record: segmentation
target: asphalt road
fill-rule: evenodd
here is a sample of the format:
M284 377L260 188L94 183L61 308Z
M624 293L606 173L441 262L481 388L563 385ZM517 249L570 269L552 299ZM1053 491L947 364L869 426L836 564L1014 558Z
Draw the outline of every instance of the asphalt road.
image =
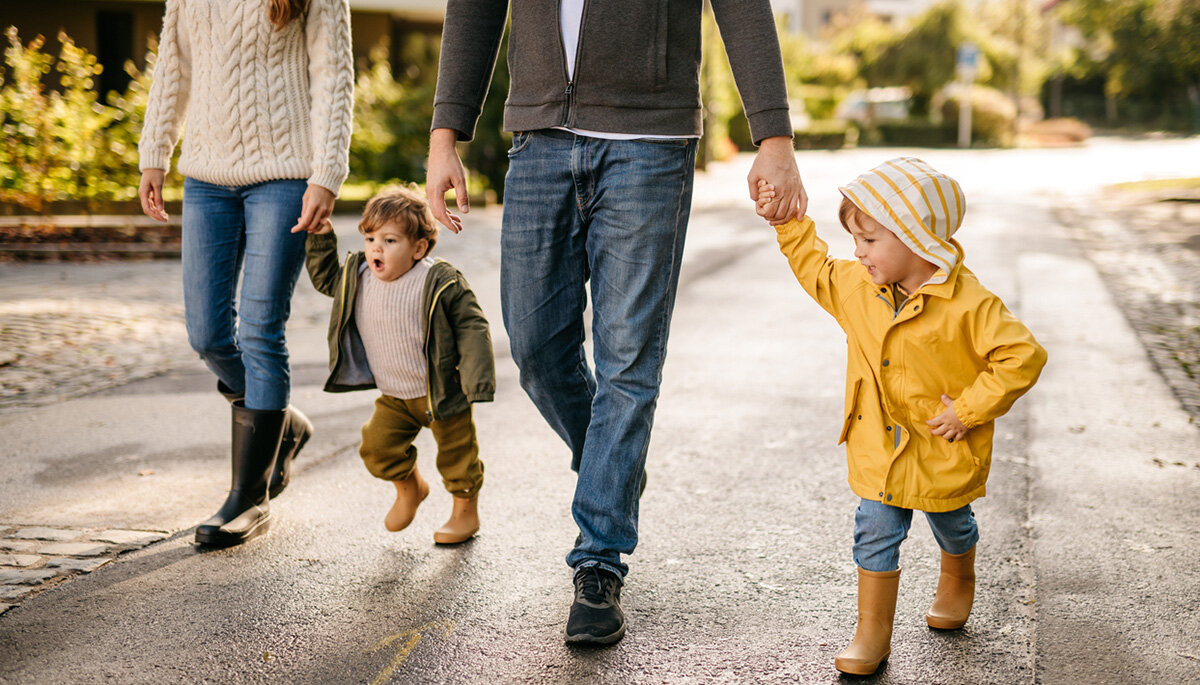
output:
M219 505L227 482L228 411L199 362L109 391L4 416L0 522L161 529L175 535L27 600L0 617L1 682L670 682L837 682L832 660L854 633L855 585L850 549L854 498L845 482L844 454L836 443L843 384L844 336L793 281L770 230L756 219L744 194L747 157L702 175L698 188L642 504L641 538L623 596L630 632L617 647L570 649L561 640L572 586L563 558L575 534L569 511L573 481L567 452L520 391L498 306L498 214L493 208L470 215L464 234L444 237L436 252L464 269L494 326L500 387L495 404L476 406L486 472L479 538L457 548L434 547L431 535L449 512L450 496L436 488L408 530L392 535L381 527L391 488L366 474L356 453L359 427L369 414L373 393L323 395L325 299L300 286L290 336L297 382L295 400L318 426L290 489L271 506L278 520L269 535L234 550L197 552L189 529ZM1200 150L1200 140L1133 143L1102 141L1075 151L915 152L964 182L970 208L962 239L970 267L1022 317L1051 353L1040 384L1000 424L988 496L975 505L981 528L978 595L970 624L958 633L931 632L922 619L936 583L937 548L919 515L902 552L902 580L891 661L872 683L1200 682L1199 470L1161 468L1155 461L1197 460L1200 436L1156 372L1097 275L1051 211L1113 181L1185 174ZM836 185L900 150L873 150L799 155L820 232L843 257L850 242L836 222ZM418 444L425 475L433 474L433 442L426 434ZM124 278L147 278L138 265L121 265ZM353 217L337 224L352 248Z

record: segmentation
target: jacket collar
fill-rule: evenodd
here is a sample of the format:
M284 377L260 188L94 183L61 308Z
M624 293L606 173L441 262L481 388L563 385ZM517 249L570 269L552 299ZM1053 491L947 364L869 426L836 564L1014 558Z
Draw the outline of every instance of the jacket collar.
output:
M953 295L957 281L964 268L963 263L964 251L960 244L952 238L948 241L956 250L957 259L948 276L942 269L938 269L932 277L909 297L914 297L918 295L928 295L950 299ZM873 291L880 287L875 284L866 270L861 270L863 279Z

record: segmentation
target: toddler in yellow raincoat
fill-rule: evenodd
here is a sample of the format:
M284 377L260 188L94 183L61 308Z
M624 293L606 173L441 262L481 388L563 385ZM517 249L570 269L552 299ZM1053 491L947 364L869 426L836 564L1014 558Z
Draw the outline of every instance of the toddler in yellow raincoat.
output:
M1028 329L963 264L963 249L953 237L965 214L965 198L958 183L917 158L897 158L883 163L839 189L843 196L838 218L855 241L854 260L831 259L808 216L776 226L779 245L801 285L841 326L849 339L844 421L839 441L846 443L850 487L861 499L855 515L854 558L858 568L858 624L853 642L835 660L836 669L848 674L871 675L889 655L899 579L899 545L906 537L914 510L924 511L942 553L937 593L925 619L932 629L958 629L966 623L974 598L974 560L978 529L969 502L984 495L991 457L994 421L1037 381L1047 355ZM774 201L773 187L760 181L759 214Z

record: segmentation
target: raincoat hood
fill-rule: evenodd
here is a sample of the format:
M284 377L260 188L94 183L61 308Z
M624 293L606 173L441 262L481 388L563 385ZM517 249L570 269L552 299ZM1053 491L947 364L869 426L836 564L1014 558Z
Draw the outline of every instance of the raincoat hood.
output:
M945 282L962 258L962 248L952 237L961 224L966 211L965 196L957 181L937 171L925 162L913 157L899 157L887 161L863 174L838 190L853 204L898 237L908 248L923 259L937 266L939 270L928 282L932 284Z

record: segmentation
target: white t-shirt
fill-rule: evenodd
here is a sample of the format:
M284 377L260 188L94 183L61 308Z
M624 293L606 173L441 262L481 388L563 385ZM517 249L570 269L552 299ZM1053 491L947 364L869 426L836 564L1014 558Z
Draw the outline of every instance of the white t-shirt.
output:
M561 0L560 13L560 27L565 55L568 80L573 80L574 72L577 56L580 32L585 0ZM644 138L669 139L694 138L698 136L638 134L603 132L565 127L555 127L583 136L615 140L628 140Z

